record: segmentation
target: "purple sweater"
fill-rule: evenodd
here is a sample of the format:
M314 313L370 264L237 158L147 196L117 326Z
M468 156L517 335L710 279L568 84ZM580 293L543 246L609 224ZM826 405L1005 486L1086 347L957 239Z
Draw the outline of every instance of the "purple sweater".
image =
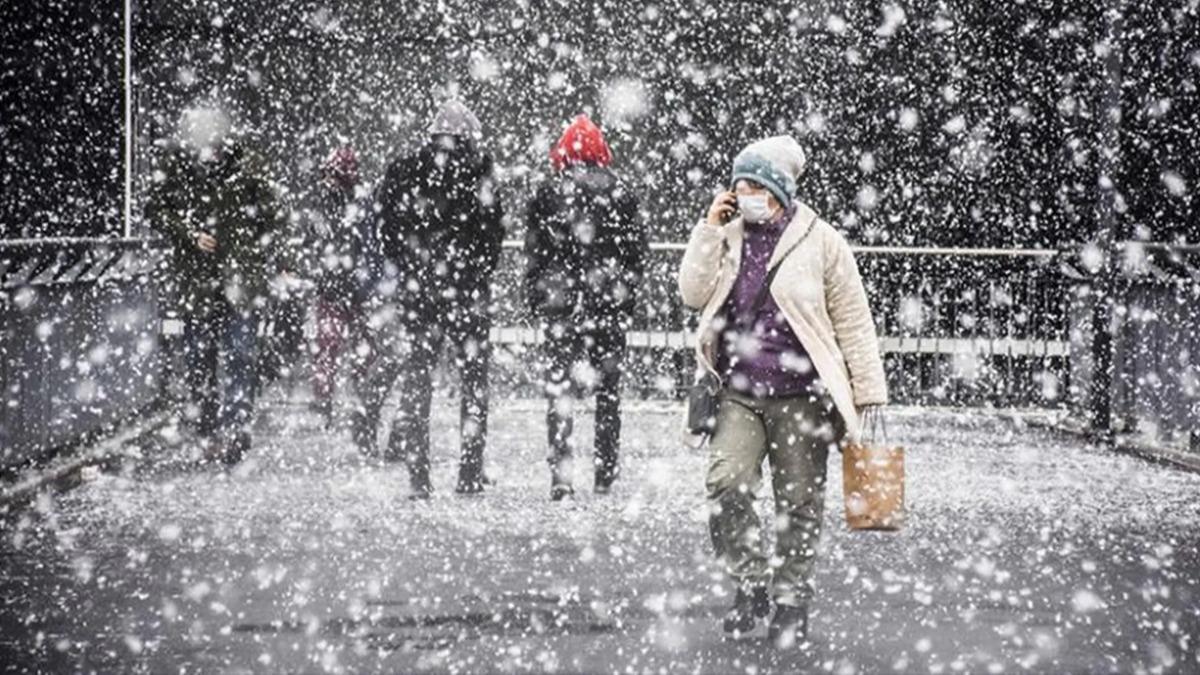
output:
M770 258L784 231L791 222L796 210L793 205L767 224L745 224L740 268L733 288L720 313L725 322L721 332L717 367L733 389L761 398L798 396L810 392L817 378L806 352L769 293L752 322L746 316L766 278ZM745 327L739 325L739 318L752 325Z

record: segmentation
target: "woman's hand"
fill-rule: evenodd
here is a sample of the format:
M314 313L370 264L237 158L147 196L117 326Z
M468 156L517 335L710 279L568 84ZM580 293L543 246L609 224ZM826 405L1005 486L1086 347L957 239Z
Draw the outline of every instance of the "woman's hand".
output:
M712 226L718 227L727 223L736 211L737 198L735 193L731 191L726 191L720 193L715 196L707 215L707 223Z

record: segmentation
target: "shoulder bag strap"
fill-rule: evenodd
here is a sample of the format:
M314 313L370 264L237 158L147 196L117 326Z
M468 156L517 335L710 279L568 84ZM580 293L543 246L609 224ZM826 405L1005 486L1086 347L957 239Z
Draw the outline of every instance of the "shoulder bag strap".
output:
M816 221L815 217L802 236L790 247L768 271L762 285L745 317L748 321L752 322L762 308L770 291L770 287L779 269L790 254L803 243L814 227Z

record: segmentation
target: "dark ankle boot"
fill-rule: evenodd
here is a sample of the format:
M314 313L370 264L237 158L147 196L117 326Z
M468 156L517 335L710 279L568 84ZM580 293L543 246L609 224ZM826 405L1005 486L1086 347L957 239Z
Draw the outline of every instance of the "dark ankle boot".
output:
M251 437L249 433L245 432L235 433L225 446L222 459L227 466L234 466L240 463L249 449L251 442Z
M320 417L324 429L328 429L332 426L333 412L333 401L329 398L315 398L310 404L310 410Z
M369 416L363 410L355 410L351 415L350 421L352 441L364 455L370 457L377 455L376 440L376 429Z
M429 465L425 462L409 462L408 468L411 490L410 499L419 500L429 499L433 491L430 475Z
M552 475L552 481L550 495L551 501L561 501L568 497L574 496L574 488L570 481L556 473Z
M483 475L478 470L462 468L460 471L456 489L457 494L478 494L484 492L485 481Z
M433 489L428 477L422 478L414 476L410 476L411 492L408 499L415 501L429 500L432 495Z
M771 603L767 589L763 586L755 586L748 590L739 588L735 600L734 607L724 616L723 628L726 633L744 634L750 632L756 627L758 619L766 617L770 613Z
M805 641L807 635L808 621L808 614L806 606L777 605L775 613L770 623L768 631L768 638L772 644L781 649L787 649Z
M606 495L611 493L613 483L617 478L617 474L616 470L597 469L595 473L594 482L594 493L602 495Z

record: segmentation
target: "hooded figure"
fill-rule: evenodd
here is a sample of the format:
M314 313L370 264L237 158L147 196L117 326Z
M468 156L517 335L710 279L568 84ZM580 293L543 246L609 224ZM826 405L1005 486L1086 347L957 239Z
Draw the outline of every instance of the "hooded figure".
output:
M383 357L363 402L364 411L355 424L355 439L365 451L372 452L382 405L396 378L403 372L400 404L384 456L407 462L415 497L427 497L432 489L429 474L429 418L433 368L447 341L461 374L461 425L463 444L457 492L479 493L485 484L482 467L487 425L490 306L490 279L498 261L504 232L501 205L496 191L491 158L479 148L482 137L480 122L462 102L452 101L443 106L431 124L427 142L414 154L397 159L389 166L378 191L379 235L386 259L395 267L396 335L389 353Z
M573 455L570 402L588 380L595 380L596 405L594 472L594 490L607 494L619 471L620 409L620 375L626 349L626 332L631 324L644 271L644 261L648 246L637 198L609 167L613 157L600 129L582 114L569 125L549 155L555 173L539 189L530 206L527 218L525 292L532 312L542 323L549 366L544 385L549 400L548 421L551 475L551 498L557 501L573 493L570 462ZM588 365L595 375L579 368L579 363Z
M197 133L197 129L211 131L211 125L196 125L196 118L209 119L193 111L181 120L181 139L169 145L158 166L146 208L147 219L172 245L180 314L183 320L188 389L197 399L198 414L192 420L211 457L238 463L250 445L249 429L258 385L256 371L258 314L266 299L269 278L275 274L277 261L268 253L278 232L277 206L261 159L240 139L227 133Z

